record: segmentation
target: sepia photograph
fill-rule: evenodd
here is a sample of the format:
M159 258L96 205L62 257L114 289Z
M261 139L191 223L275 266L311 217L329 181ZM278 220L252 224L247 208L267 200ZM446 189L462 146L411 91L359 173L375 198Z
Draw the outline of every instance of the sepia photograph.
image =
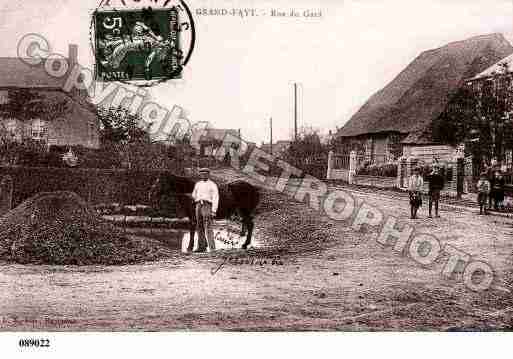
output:
M331 348L324 340L365 348L370 341L393 347L386 338L423 343L424 334L442 340L456 334L465 340L493 332L488 340L507 339L513 325L513 2L509 0L332 0L32 0L0 2L0 266L0 339L15 352L51 353L73 340L99 344L111 339L120 345L149 340L192 346L205 339L205 347L175 355L212 355L236 342L254 354L280 346L280 356L324 356L323 352L297 349L312 340L311 348ZM259 337L274 343L260 346ZM378 344L373 355L382 355Z

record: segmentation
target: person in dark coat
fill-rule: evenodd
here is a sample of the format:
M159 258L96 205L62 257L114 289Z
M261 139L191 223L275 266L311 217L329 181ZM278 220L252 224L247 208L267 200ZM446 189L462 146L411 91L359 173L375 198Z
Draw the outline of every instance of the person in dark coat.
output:
M490 184L490 192L488 196L488 209L492 209L492 205L494 205L495 199L495 186L496 178L494 169L491 165L488 169L488 180Z
M444 179L440 172L440 166L437 164L435 164L431 173L426 177L429 182L429 213L428 217L432 219L432 207L434 202L435 210L435 217L439 217L439 207L440 193L444 186Z
M494 209L498 209L502 207L502 204L504 200L504 194L505 180L501 172L499 171L495 173L495 178L492 189L494 197Z

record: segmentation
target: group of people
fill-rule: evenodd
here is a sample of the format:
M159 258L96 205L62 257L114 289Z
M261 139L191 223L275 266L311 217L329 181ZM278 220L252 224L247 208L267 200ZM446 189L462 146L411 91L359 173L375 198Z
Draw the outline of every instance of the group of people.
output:
M480 208L480 214L488 214L487 210L493 208L496 210L503 207L505 192L505 180L501 171L494 171L493 168L489 168L480 174L480 178L477 184L478 196L478 201Z
M428 189L429 211L428 217L432 219L432 209L434 204L435 212L435 217L439 217L439 207L440 193L444 186L444 178L440 172L440 166L435 163L431 172L425 177L428 182ZM410 201L411 218L416 219L418 210L422 204L422 189L424 185L424 179L421 173L420 167L415 167L412 175L409 180L409 187L408 185Z

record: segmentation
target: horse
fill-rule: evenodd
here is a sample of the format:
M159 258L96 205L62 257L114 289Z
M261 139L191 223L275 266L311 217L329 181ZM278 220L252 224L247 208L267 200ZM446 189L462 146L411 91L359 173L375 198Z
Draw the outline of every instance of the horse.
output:
M219 186L219 203L216 215L216 219L228 219L237 214L241 219L242 225L240 235L242 236L246 235L246 239L241 248L245 250L251 244L251 240L254 227L254 213L260 199L260 195L258 189L249 183L241 180L238 180ZM184 211L189 220L190 226L190 238L188 251L192 251L194 243L194 239L196 226L196 219L192 194L195 184L193 180L189 178L175 175L170 173L160 174L152 186L149 195L149 200L152 206L162 207L161 202L164 196L173 195Z

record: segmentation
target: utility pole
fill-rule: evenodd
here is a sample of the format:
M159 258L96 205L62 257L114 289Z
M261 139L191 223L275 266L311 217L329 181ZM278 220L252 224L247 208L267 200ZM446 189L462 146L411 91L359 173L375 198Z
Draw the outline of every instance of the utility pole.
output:
M297 83L294 83L294 141L297 141L297 101Z
M272 151L273 142L272 127L273 127L272 124L272 116L270 119L270 154L272 155L273 152Z

